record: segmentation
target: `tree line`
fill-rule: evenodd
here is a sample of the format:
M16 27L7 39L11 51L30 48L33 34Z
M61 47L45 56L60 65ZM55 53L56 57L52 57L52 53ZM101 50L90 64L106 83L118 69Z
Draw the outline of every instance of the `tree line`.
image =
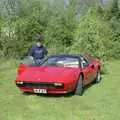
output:
M48 48L49 54L66 53L72 53L76 54L85 53L101 58L103 60L107 60L115 58L115 59L119 59L120 55L120 15L119 0L112 0L106 5L103 0L60 0L62 1L56 0L1 0L0 3L0 57L10 57L23 58L31 47L35 41L34 39L37 34L44 36L44 40L43 42Z

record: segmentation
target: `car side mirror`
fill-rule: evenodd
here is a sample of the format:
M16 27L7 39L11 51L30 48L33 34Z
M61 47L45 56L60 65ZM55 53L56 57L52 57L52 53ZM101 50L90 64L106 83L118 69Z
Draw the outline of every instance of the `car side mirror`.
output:
M85 68L89 66L89 63L85 61L82 61L82 68Z

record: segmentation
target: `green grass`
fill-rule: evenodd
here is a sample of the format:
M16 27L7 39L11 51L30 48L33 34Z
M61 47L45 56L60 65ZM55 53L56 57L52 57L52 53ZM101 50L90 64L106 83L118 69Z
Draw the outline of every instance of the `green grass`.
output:
M108 74L104 75L103 76L103 81L98 85L93 85L85 91L84 95L81 97L73 95L69 96L58 96L60 97L51 96L29 95L23 95L14 84L14 81L16 77L16 69L19 62L14 60L5 61L1 60L3 61L0 61L0 120L120 120L120 61L114 61L109 63L108 68Z

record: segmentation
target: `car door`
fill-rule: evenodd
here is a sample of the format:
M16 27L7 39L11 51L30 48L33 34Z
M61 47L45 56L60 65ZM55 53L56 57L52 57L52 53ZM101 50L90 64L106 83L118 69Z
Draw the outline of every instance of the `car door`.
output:
M92 58L85 56L84 55L85 59L89 62L89 68L91 71L91 81L93 81L95 79L98 67L96 63L95 64L95 60L91 57Z
M92 61L91 61L85 57L82 57L81 61L81 65L83 70L85 82L84 84L88 84L88 83L92 82L95 76L95 67Z

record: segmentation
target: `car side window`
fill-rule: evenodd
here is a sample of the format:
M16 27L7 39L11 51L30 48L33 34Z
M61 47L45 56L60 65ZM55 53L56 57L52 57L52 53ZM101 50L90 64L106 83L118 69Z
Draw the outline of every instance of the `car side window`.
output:
M89 65L89 61L84 57L82 57L81 60L81 67L84 68L88 67Z

